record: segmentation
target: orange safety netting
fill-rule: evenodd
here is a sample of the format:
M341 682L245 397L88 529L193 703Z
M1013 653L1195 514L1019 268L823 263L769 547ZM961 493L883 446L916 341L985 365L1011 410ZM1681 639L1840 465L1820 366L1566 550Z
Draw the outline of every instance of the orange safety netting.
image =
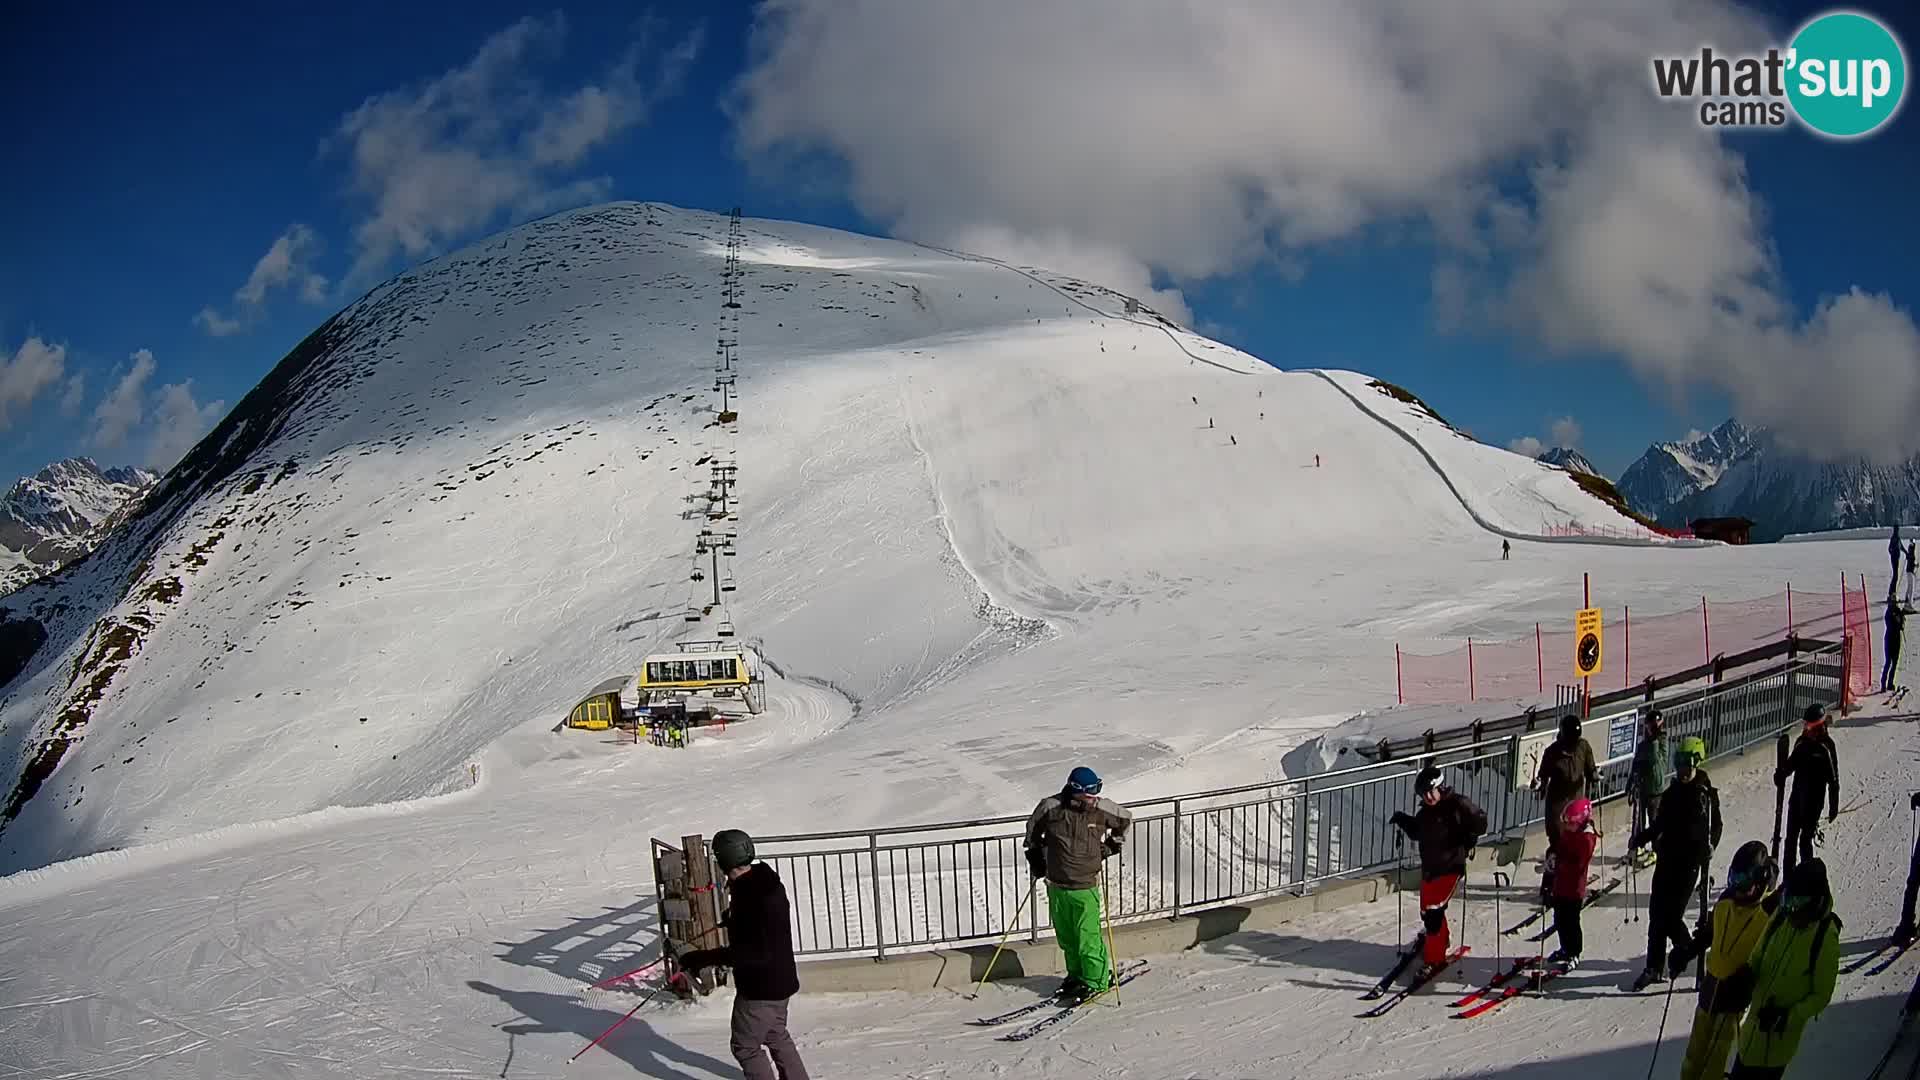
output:
M1595 692L1633 686L1638 682L1711 663L1715 655L1731 655L1783 639L1790 631L1801 637L1835 640L1848 633L1853 692L1866 693L1872 685L1865 592L1848 587L1844 593L1809 592L1789 587L1776 594L1747 600L1715 601L1708 596L1689 610L1638 617L1626 606L1607 625L1603 671L1592 679ZM1567 630L1547 630L1536 624L1535 635L1518 640L1474 641L1446 653L1421 655L1396 648L1397 693L1401 704L1454 704L1484 699L1510 700L1542 695L1558 684L1573 683L1574 634Z

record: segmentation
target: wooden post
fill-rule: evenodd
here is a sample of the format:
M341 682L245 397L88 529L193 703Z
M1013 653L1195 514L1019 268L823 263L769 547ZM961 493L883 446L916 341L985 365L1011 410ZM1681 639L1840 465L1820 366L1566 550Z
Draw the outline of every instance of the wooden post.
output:
M1396 691L1398 703L1404 705L1404 688L1402 668L1401 650L1396 641L1395 648L1396 674Z
M713 860L704 836L699 833L682 837L682 849L685 855L687 888L691 918L691 936L693 940L707 942L707 947L727 944L725 932L714 933L719 923L717 888L713 872ZM702 994L712 991L706 973L717 969L704 969L700 978Z
M1623 605L1624 648L1623 669L1623 690L1631 685L1631 634L1630 607Z
M1469 673L1469 683L1470 701L1476 700L1473 649L1472 637L1467 639L1467 650Z
M1787 633L1790 638L1794 635L1793 604L1793 596L1790 580L1786 586L1787 620Z

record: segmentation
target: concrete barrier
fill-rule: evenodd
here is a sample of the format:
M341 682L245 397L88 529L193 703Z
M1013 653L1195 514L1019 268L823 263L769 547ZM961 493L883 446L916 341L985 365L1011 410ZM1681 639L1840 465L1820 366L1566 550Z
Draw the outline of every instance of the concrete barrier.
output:
M1114 948L1121 957L1167 955L1237 933L1268 930L1297 921L1309 915L1377 901L1400 890L1417 891L1419 876L1416 867L1321 883L1305 895L1289 894L1257 901L1113 926ZM969 990L981 979L997 947L991 942L962 948L897 954L881 959L865 957L801 962L799 970L803 993L859 993L889 991ZM1028 977L1064 975L1061 952L1052 938L1034 942L1013 938L993 963L992 978L996 981ZM1505 839L1482 844L1468 874L1470 884L1485 885L1493 868L1515 865L1546 853L1545 825L1536 825ZM1773 740L1764 740L1733 756L1710 762L1708 772L1720 778L1774 767ZM1603 804L1610 822L1611 854L1622 855L1633 824L1614 816L1628 813L1625 796L1614 796ZM1530 895L1534 884L1515 875L1516 881ZM1727 841L1737 836L1730 823ZM1768 821L1762 836L1772 832Z

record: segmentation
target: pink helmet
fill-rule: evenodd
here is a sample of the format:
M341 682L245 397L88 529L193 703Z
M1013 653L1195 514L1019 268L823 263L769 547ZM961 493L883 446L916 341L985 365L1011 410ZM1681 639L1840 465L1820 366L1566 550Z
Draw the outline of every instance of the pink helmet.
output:
M1563 823L1567 826L1578 829L1582 828L1591 821L1593 812L1591 799L1580 798L1574 800L1567 805L1562 814Z

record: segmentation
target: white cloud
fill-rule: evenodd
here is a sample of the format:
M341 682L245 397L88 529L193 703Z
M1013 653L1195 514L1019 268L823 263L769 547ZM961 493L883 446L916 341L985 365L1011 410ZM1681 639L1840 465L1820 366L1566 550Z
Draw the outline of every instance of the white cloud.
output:
M10 358L0 352L0 431L11 427L13 409L31 405L46 389L59 381L65 373L66 345L50 345L37 336L26 339Z
M143 348L131 354L132 365L96 407L92 417L95 425L93 441L102 448L117 448L125 443L127 436L145 418L145 387L156 366L152 351Z
M1888 297L1848 291L1797 321L1761 208L1747 186L1742 159L1698 125L1693 109L1658 100L1650 91L1650 59L1711 45L1728 52L1780 41L1788 30L1725 0L1619 0L1615 3L1393 0L1347 5L988 0L965 4L903 4L890 0L770 0L761 7L736 110L741 151L760 165L824 158L840 170L857 207L910 238L1041 237L1055 251L1097 251L1108 272L1147 282L1149 266L1189 283L1262 265L1303 266L1331 246L1424 234L1437 246L1433 316L1442 327L1493 323L1568 353L1611 352L1652 385L1719 387L1748 418L1821 455L1869 451L1883 459L1920 451L1920 333Z
M1508 444L1508 449L1530 458L1536 457L1548 448L1541 440L1533 436L1525 436L1511 440Z
M231 319L221 315L211 307L204 307L194 318L194 324L201 327L210 335L216 337L224 337L239 333L244 327L238 319Z
M468 63L425 84L374 96L344 116L329 146L345 148L351 159L353 189L369 203L369 215L354 228L356 259L348 280L364 281L382 272L396 256L421 257L507 213L530 216L606 195L611 179L567 177L593 151L644 119L655 103L677 90L701 45L698 31L659 51L651 47L657 26L646 23L636 41L600 79L560 94L547 89L530 73L530 60L558 53L567 27L557 14L549 19L526 18L489 38Z
M1577 450L1582 442L1583 432L1581 425L1570 416L1564 416L1552 421L1549 426L1549 433L1553 446Z
M61 414L66 417L71 417L77 414L84 400L86 381L84 372L77 372L68 378L62 397L60 405Z
M225 412L225 402L221 399L201 406L193 397L191 379L181 383L164 385L157 391L144 461L150 467L163 472L169 469L207 433Z
M139 430L144 447L140 456L144 465L164 472L177 462L226 412L224 399L201 405L193 396L192 379L162 385L150 392L148 387L158 368L152 351L141 348L130 356L132 364L118 379L111 391L99 402L91 416L95 425L93 440L99 448L116 449L128 443L129 437Z
M257 261L246 281L234 294L235 314L229 318L210 306L202 308L193 321L211 336L222 337L238 333L259 319L270 293L278 289L295 290L306 303L323 303L327 300L328 280L311 268L322 247L318 234L306 224L295 223L287 228Z

